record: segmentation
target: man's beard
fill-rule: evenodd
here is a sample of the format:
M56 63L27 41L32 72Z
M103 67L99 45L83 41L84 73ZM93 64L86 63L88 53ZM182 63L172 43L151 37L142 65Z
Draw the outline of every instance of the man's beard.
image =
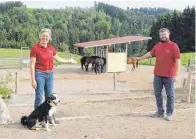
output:
M168 42L169 40L169 38L167 38L164 40L160 39L161 42L164 43Z

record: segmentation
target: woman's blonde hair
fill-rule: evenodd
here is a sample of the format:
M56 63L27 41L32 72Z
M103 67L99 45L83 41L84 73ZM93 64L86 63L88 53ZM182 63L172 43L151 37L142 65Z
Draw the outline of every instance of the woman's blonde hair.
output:
M49 33L49 38L50 36L49 40L53 39L51 38L52 34L51 29L45 28L41 30L39 34L39 37L41 37L41 34L45 32Z

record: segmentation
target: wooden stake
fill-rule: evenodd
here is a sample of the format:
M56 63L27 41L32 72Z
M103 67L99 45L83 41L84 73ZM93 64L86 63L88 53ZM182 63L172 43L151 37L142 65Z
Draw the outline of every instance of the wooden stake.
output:
M113 73L114 86L114 90L116 90L116 72Z
M192 82L192 78L194 70L194 67L192 66L190 66L189 71L187 82L187 87L186 85L185 91L188 91L187 97L187 101L186 99L187 103L190 103L191 91Z
M187 73L189 70L190 65L191 61L189 57L187 67Z
M16 71L15 76L15 94L19 93L18 92L18 73Z
M184 89L186 85L186 77L185 79L184 77L183 84L182 88Z

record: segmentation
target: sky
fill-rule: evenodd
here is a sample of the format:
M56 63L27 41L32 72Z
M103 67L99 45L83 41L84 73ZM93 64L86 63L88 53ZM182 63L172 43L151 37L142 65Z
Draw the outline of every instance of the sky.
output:
M97 0L97 2L103 2L108 4L113 5L117 7L125 9L128 7L132 8L149 7L162 7L167 8L172 10L176 9L181 11L189 5L191 7L196 4L195 0L133 0L126 0L128 1L122 0ZM24 3L23 4L30 8L35 8L54 9L65 8L66 6L71 7L77 7L86 8L93 7L94 5L94 0L38 0L30 0L32 1L26 0L20 0ZM0 2L4 2L8 0L4 0Z

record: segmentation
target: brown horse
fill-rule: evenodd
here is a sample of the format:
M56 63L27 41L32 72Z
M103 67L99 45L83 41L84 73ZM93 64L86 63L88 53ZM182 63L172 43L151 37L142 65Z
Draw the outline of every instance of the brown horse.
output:
M127 57L127 64L132 64L133 65L132 70L132 71L136 70L134 69L138 67L138 62L136 58L134 57Z

